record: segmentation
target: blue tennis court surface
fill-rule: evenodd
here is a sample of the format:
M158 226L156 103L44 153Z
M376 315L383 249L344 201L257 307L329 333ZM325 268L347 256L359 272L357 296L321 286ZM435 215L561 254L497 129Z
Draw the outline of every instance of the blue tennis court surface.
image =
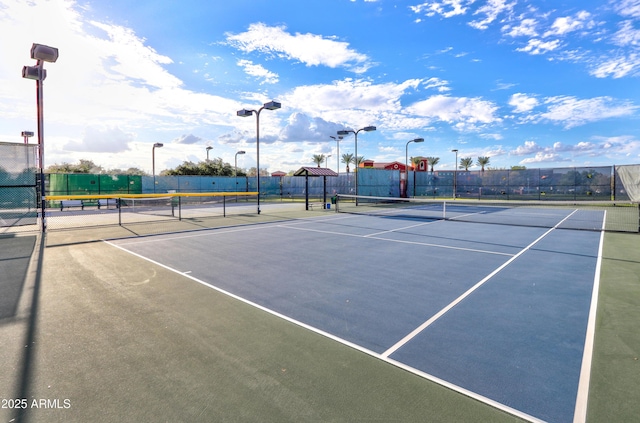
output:
M552 229L459 222L328 214L318 218L169 235L111 241L113 245L171 269L184 276L217 289L398 366L531 421L573 422L576 408L587 399L578 395L589 319L599 256L601 232Z

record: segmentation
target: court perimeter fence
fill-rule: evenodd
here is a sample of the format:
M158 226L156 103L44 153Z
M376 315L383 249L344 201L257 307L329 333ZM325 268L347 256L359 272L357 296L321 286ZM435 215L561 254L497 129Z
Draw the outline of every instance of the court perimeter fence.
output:
M18 226L37 226L38 212L40 203L37 165L36 161L37 153L36 146L28 144L10 143L0 142L0 228Z
M640 202L640 165L619 165L614 166L579 167L510 170L463 171L441 170L421 172L408 172L406 191L408 197L443 199L450 198L487 200L588 201ZM45 179L46 196L111 196L172 193L211 193L255 192L257 188L257 177L171 176L151 176L98 174L46 174ZM335 177L314 177L286 176L280 177L260 176L261 201L302 202L307 198L313 202L328 202L338 194L356 194L356 175L358 179L358 194L381 197L403 197L404 174L400 170L361 168L356 172L343 173ZM12 143L0 143L0 228L35 225L39 214L39 207L36 159L36 146ZM54 211L60 209L60 200L47 201L47 207ZM255 202L255 196L242 196L236 201Z
M622 165L618 166L583 167L510 170L409 172L406 194L411 197L502 199L569 200L640 201L640 165ZM171 176L147 176L96 174L48 174L47 179L48 195L148 194L174 192L253 192L257 190L257 177ZM337 194L355 194L355 176L358 175L358 195L401 197L402 171L361 168L355 173L340 174L336 177L308 177L308 196L314 200L322 200L326 194L330 196ZM280 177L261 176L261 198L270 199L291 200L305 198L307 187L305 177L287 176Z

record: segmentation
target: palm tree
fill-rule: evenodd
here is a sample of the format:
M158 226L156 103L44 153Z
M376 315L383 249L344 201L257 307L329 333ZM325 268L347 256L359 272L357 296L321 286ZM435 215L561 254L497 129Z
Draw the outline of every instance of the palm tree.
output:
M355 166L355 170L356 172L362 162L366 159L365 158L364 156L359 156L356 158L355 156L352 160Z
M353 154L349 153L346 153L342 155L342 163L346 164L346 170L347 174L348 174L350 170L349 165L353 160Z
M459 168L464 168L465 171L468 171L469 167L471 167L473 164L473 160L471 157L467 157L465 158L461 158Z
M427 157L428 163L431 167L431 172L435 171L434 170L434 166L439 162L440 158L438 157Z
M312 157L313 162L317 164L317 167L321 167L319 166L325 161L325 157L324 154L317 154Z
M418 157L420 156L416 157L411 157L410 161L413 166L414 170L418 168L422 159L422 157Z
M490 161L490 157L486 156L482 156L477 158L477 164L481 166L481 171L484 172L485 168L489 163Z

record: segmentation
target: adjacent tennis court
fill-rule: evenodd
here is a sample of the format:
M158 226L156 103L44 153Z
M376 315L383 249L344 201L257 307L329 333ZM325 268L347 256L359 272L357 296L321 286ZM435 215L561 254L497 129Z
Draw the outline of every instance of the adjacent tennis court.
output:
M562 212L553 225L516 226L429 219L387 214L375 216L326 213L319 217L186 233L113 240L108 243L185 276L188 283L202 283L273 314L526 420L556 422L585 420L588 381L595 309L591 302L597 292L602 233L598 231L563 230L558 228L573 212ZM605 221L603 213L593 218Z

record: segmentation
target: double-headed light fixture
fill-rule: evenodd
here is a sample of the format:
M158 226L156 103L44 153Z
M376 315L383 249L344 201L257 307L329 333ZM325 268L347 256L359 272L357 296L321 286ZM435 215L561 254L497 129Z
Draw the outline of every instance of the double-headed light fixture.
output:
M249 109L244 109L237 111L237 116L244 117L251 116L255 114L256 118L256 149L257 153L256 160L257 182L257 213L260 214L260 180L259 149L259 120L260 112L265 109L270 110L276 110L281 108L281 103L273 101L270 101L257 110Z
M43 82L46 77L46 71L44 68L44 62L48 62L53 63L57 61L59 54L56 48L34 43L31 49L31 58L37 61L35 66L23 66L22 73L23 78L36 80L37 110L38 151L38 158L40 178L40 190L42 221L41 219L42 228L42 232L46 232L45 205L46 207L44 170L44 134L43 103Z
M355 170L357 170L358 166L357 142L358 133L362 131L369 132L377 130L375 126L367 126L357 130L341 130L336 133L340 136L345 136L353 133L355 137ZM355 195L358 195L358 177L356 173L355 182Z

